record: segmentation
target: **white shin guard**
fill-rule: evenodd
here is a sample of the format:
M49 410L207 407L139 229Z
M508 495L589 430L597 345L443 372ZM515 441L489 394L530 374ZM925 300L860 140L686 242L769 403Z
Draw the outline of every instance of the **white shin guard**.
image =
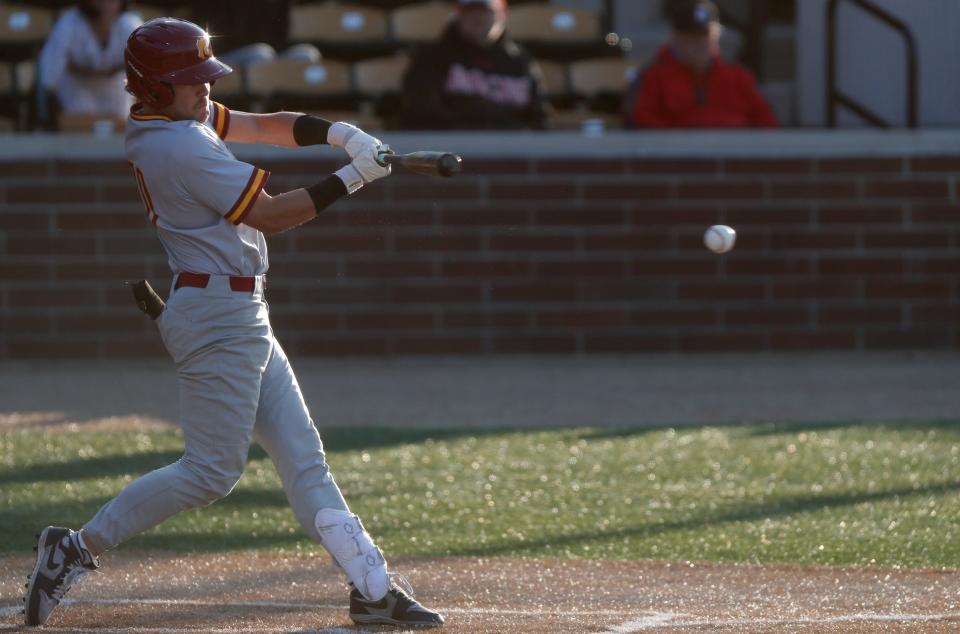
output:
M365 598L372 601L378 601L386 595L390 585L386 563L382 553L362 526L358 517L348 511L329 509L321 509L315 517L315 525L322 544L346 574L348 578Z

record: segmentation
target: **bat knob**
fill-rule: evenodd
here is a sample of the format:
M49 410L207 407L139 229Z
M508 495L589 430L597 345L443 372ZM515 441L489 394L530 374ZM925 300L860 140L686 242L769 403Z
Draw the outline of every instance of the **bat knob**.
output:
M461 172L462 158L458 155L451 153L444 153L439 159L437 163L437 169L440 176L449 178Z
M389 145L383 144L377 154L375 159L377 163L384 167L386 167L388 163L385 158L388 155L393 153Z

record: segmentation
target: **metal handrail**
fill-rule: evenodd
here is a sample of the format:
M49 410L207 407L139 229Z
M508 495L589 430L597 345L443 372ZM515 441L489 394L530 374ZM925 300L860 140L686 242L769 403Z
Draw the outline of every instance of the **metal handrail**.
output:
M836 13L842 0L829 0L827 11L827 89L826 93L827 121L829 128L837 127L836 105L842 105L875 126L882 128L891 128L891 124L864 105L858 102L838 89L836 83ZM907 54L907 116L909 128L916 128L918 123L917 58L915 38L909 28L902 20L867 0L845 0L853 3L889 26L902 35L906 44Z

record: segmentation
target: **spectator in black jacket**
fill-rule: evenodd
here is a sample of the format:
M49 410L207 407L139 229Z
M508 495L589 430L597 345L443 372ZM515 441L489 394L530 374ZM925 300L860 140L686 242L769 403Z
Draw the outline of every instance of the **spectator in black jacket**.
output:
M546 127L547 107L543 95L541 71L531 57L505 33L506 0L458 0L457 13L439 40L423 47L416 55L404 79L404 125L409 128L426 129L541 129Z

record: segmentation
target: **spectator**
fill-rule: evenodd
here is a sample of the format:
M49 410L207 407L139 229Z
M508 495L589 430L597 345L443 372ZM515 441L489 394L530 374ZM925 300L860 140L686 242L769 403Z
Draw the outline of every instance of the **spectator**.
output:
M135 13L125 12L126 0L81 0L77 6L65 10L59 17L41 51L38 65L39 107L41 120L48 120L46 114L56 108L50 108L45 97L53 94L59 104L59 109L64 113L100 115L123 119L129 114L132 98L125 90L124 58L123 53L128 37L142 21Z
M539 67L505 32L506 0L459 0L456 14L438 41L425 46L416 54L404 79L404 126L411 128L428 129L543 129L546 124L546 110Z
M669 5L673 31L670 41L661 48L655 61L640 76L631 91L631 98L627 100L628 126L638 128L770 128L778 126L776 118L760 92L753 76L743 67L723 60L718 49L721 30L717 7L708 0L680 0Z
M283 50L279 57L319 63L321 58L320 50L310 44L298 44L287 48L290 9L294 3L290 0L204 0L194 5L194 14L199 24L215 37L219 60L230 65L239 67L272 60L278 57L277 50Z

